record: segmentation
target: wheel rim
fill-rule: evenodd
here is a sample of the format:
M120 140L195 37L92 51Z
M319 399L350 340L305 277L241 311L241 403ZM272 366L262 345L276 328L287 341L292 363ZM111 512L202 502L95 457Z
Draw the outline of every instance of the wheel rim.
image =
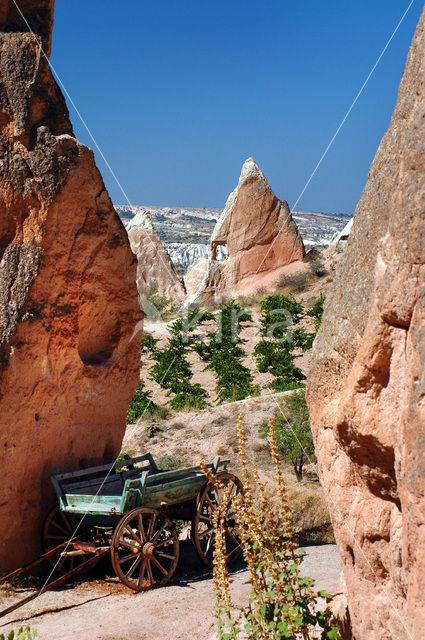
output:
M121 519L114 532L111 545L111 557L114 570L119 579L128 587L137 591L142 591L166 584L171 578L177 566L179 555L179 542L173 523L161 512L153 509L143 508L137 508Z
M54 507L47 516L43 525L42 540L42 548L46 552L70 540L82 519L64 512L58 507ZM62 575L71 571L87 560L90 554L84 554L80 555L59 557L61 556L55 556L48 558L49 563L55 568L55 571Z
M234 510L234 497L243 495L243 487L241 482L235 475L225 472L216 474L223 487L218 489L209 481L199 496L196 513L192 530L192 540L199 557L206 566L212 565L215 536L213 525L213 514L217 507L221 505L230 483L231 487L224 521L225 531L226 557L229 564L236 560L241 554L239 529Z

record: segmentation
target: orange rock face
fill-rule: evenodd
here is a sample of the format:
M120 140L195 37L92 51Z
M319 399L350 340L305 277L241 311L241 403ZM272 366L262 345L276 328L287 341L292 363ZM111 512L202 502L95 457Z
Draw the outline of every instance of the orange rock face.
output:
M126 228L132 250L137 257L138 264L137 271L137 287L143 308L143 298L156 293L180 305L185 301L186 295L185 285L178 275L172 262L167 250L160 241L153 227L148 214L144 211L139 211Z
M393 117L372 164L367 185L355 213L353 230L341 259L333 289L326 303L322 326L314 346L313 363L308 383L308 397L321 479L329 497L329 505L342 562L346 595L339 598L338 615L346 619L346 636L361 640L404 640L423 637L425 626L425 271L425 12L421 18L408 57ZM341 600L345 598L349 608L345 612Z
M139 346L137 322L141 320L136 285L136 261L130 249L125 230L115 212L90 150L74 138L64 99L50 72L47 61L40 51L40 42L29 33L19 32L19 24L7 22L10 2L1 1L2 31L0 35L0 396L0 467L3 473L0 488L0 573L27 562L39 553L40 532L44 515L54 500L48 477L54 469L69 470L103 460L111 460L119 451L125 428L125 412L139 379ZM29 13L44 41L49 42L53 2L19 2Z
M296 225L292 218L287 202L277 199L266 179L254 160L250 158L244 163L238 185L229 197L224 210L213 232L211 239L211 257L208 273L192 302L206 302L246 295L254 294L261 288L272 290L276 287L287 266L303 259L305 252L304 246ZM215 258L218 245L226 246L228 258L220 264Z

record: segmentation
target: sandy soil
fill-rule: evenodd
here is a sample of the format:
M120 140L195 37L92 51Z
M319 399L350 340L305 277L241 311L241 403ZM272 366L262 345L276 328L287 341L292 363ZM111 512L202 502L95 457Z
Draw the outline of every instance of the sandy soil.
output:
M4 633L23 624L27 624L38 631L40 640L216 640L216 631L211 626L213 619L214 598L211 575L203 570L189 542L184 545L179 567L171 585L145 593L133 593L121 585L114 576L78 583L72 587L45 593L31 603L0 621L0 633ZM332 593L337 589L340 571L339 557L335 545L306 546L306 555L303 565L303 572L316 580L316 589L325 589ZM250 587L246 582L248 576L243 567L237 567L231 576L234 602L244 603ZM5 598L0 595L0 607L7 606L16 595ZM30 592L19 593L21 598Z

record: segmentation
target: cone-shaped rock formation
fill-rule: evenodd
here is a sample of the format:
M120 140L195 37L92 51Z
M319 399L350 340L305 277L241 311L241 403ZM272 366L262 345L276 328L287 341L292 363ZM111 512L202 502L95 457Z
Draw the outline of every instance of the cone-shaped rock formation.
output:
M137 273L137 286L143 307L143 297L155 293L165 297L179 304L183 304L186 297L186 290L183 282L179 277L172 262L167 250L160 241L154 229L148 213L141 209L127 226L127 230L132 250L137 257L138 262Z
M344 611L343 597L339 603L339 612L348 627L347 637L401 640L423 637L425 625L425 277L425 15L424 11L413 40L389 129L382 141L371 166L368 181L355 213L353 229L338 267L336 278L327 301L321 329L314 345L313 362L308 385L308 397L321 479L329 495L329 506L343 567L349 611Z
M206 303L239 296L255 294L259 289L274 290L283 274L288 271L288 265L302 260L305 254L304 246L296 225L291 215L287 202L279 200L274 194L266 179L254 160L250 158L244 163L237 188L230 195L211 237L211 253L208 271L200 288L191 302ZM225 246L228 258L223 262L217 262L216 257L217 248L221 245Z
M29 561L39 553L41 525L46 509L56 503L48 478L54 469L69 470L105 459L110 460L119 452L125 425L126 409L139 379L139 343L136 326L141 317L136 290L136 261L130 249L125 229L116 214L90 150L75 139L64 99L53 77L41 48L49 52L54 1L20 0L19 4L36 35L31 34L11 2L1 0L0 5L0 274L0 466L2 473L0 492L0 573Z

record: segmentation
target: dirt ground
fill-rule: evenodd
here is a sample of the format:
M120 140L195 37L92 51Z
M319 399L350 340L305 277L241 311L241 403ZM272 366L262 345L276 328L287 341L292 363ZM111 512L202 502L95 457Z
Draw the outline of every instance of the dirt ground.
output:
M145 593L133 593L120 584L116 578L112 576L110 567L97 571L96 579L84 581L44 594L21 609L0 620L0 634L25 624L37 630L39 640L216 640L216 630L210 626L213 622L214 595L211 574L201 567L190 542L184 542L178 570L171 585ZM332 593L336 591L340 573L339 557L335 545L305 546L306 555L303 564L303 573L315 579L317 589L325 589ZM249 592L248 574L242 565L231 572L231 584L235 602L243 604ZM29 595L29 590L7 596L0 595L0 608L7 606L15 599Z

